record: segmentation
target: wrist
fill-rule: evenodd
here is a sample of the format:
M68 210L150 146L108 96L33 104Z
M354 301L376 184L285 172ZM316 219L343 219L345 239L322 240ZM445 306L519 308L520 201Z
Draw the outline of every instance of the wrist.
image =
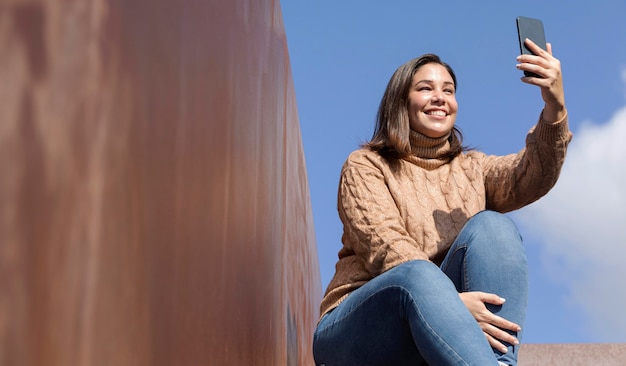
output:
M549 123L555 123L562 120L566 115L566 109L564 105L552 105L546 104L542 112L542 121Z

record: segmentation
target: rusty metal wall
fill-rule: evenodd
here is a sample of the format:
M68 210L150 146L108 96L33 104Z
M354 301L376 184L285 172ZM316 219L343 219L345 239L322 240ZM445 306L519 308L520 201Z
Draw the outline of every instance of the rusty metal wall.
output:
M203 1L181 0L0 0L0 303L0 365L304 365L312 363L311 336L317 317L321 290L310 203L293 87L279 2L254 0Z

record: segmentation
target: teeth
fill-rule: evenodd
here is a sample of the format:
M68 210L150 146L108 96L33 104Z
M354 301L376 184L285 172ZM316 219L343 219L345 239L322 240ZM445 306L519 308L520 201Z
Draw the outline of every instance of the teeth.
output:
M446 112L439 110L433 110L435 111L430 111L426 113L430 115L441 116L446 116Z

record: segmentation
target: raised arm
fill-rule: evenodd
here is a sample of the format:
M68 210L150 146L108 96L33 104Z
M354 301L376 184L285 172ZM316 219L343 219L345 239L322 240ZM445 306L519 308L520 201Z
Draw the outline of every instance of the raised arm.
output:
M517 209L538 199L547 193L555 185L565 158L567 147L572 137L568 124L560 61L552 55L552 46L548 42L546 51L542 49L527 38L525 44L536 55L519 55L516 68L534 73L541 77L526 76L521 78L524 83L539 86L544 104L544 108L536 125L527 136L525 148L519 153L501 157L490 156L485 159L485 179L488 208L503 212Z

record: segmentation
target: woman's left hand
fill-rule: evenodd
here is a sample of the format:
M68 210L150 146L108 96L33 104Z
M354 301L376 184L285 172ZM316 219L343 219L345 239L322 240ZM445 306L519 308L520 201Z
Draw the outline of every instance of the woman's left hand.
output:
M506 301L495 294L475 291L473 292L464 292L459 294L461 299L472 315L475 318L491 346L503 353L507 353L507 347L501 342L505 342L514 345L519 344L519 341L512 335L504 330L509 330L515 332L521 331L521 326L494 314L486 308L485 303L496 305L501 305Z
M544 50L529 39L526 39L525 46L536 55L528 55L524 54L517 57L517 69L530 72L537 74L540 77L528 76L521 77L521 80L526 83L539 86L541 89L541 94L545 104L543 115L543 119L547 122L555 122L560 120L566 115L565 102L560 61L552 55L552 47L550 43L546 44L546 50Z

